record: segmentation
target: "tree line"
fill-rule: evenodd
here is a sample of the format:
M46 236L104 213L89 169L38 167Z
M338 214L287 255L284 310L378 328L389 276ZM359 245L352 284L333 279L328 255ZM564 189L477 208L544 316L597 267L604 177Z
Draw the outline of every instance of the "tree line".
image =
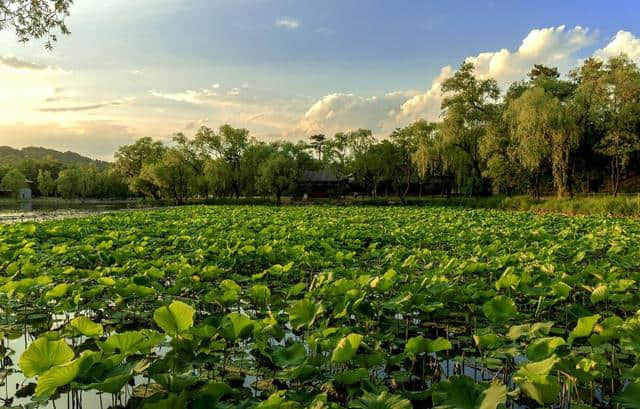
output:
M303 195L306 171L327 170L349 182L341 194L356 192L369 196L394 195L404 200L407 195L438 194L445 195L528 194L537 198L553 192L559 197L605 191L617 196L622 190L636 190L635 184L624 187L625 181L633 181L640 173L640 69L623 54L605 61L589 58L563 78L555 67L534 65L526 78L512 83L503 94L495 80L477 78L472 63L464 62L454 75L442 83L443 96L440 121L419 120L377 139L370 130L362 129L340 132L332 136L316 134L301 142L262 142L251 137L248 130L225 125L216 130L202 126L191 138L178 132L167 145L147 137L118 149L113 163L102 171L93 166L69 166L59 169L50 163L36 164L25 171L18 169L5 170L1 185L6 190L22 186L28 177L35 178L37 193L46 196L55 194L69 198L141 196L154 200L166 199L180 203L192 198L229 197L272 195L278 199L285 195Z

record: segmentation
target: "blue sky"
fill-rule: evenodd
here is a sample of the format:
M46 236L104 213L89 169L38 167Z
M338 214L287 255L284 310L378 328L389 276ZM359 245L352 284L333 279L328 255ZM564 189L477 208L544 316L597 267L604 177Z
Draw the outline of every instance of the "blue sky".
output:
M624 51L640 62L640 2L632 1L398 1L172 0L76 0L67 23L73 34L60 38L53 53L46 52L41 42L18 44L11 32L0 33L0 133L0 143L21 146L33 144L74 150L109 160L117 146L147 135L166 140L173 132L193 133L200 124L216 127L226 122L248 128L257 139L300 139L320 130L329 134L342 129L366 127L380 135L420 117L437 120L440 82L467 58L475 59L480 77L494 77L503 85L524 75L534 61L558 66L566 72L581 59L595 54L603 58ZM39 70L14 61L27 62L41 66Z

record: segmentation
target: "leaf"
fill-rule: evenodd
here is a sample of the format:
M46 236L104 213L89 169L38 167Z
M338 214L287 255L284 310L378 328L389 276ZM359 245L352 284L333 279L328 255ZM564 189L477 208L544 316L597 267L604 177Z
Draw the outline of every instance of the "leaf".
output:
M95 323L88 318L84 316L80 316L73 319L67 326L75 332L90 338L103 336L103 329L102 325Z
M520 367L520 369L514 373L514 381L519 384L520 389L528 396L540 404L543 405L554 403L558 400L558 395L560 390L560 386L557 377L551 376L549 374L553 368L561 359L554 355L542 361L529 363Z
M143 330L141 331L130 331L109 336L106 341L98 341L97 343L100 349L106 354L120 354L124 356L129 356L140 352L144 352L154 347L163 340L165 336L155 331L147 330Z
M209 399L218 400L223 396L232 393L233 390L230 386L223 382L210 381L198 390L198 394L204 396L205 396Z
M445 381L440 382L433 387L432 400L433 398L434 408L441 409L494 409L499 405L506 402L506 396L507 390L506 386L496 381L489 386L483 383L477 383L472 379L466 376L453 376Z
M600 318L600 314L596 314L594 315L580 318L575 328L571 331L569 335L568 342L571 343L577 338L585 337L590 335L595 325Z
M45 338L41 337L30 344L20 358L19 362L19 366L23 374L27 377L32 377L37 375L41 375L52 367L64 364L72 360L74 356L74 353L70 346L63 340L52 341Z
M245 337L254 326L254 322L249 318L247 316L240 313L233 312L226 316L223 321L220 329L223 336L228 340L234 341Z
M572 288L572 287L561 281L559 281L554 283L551 287L553 292L556 296L561 298L564 299L568 297Z
M524 336L528 338L535 338L540 336L544 336L548 335L549 331L553 326L553 322L537 322L539 323L517 325L511 326L506 337L514 341L515 341Z
M598 285L592 292L590 298L591 304L595 304L606 299L608 296L608 287L605 285Z
M514 317L518 313L517 308L513 300L504 296L496 296L484 304L482 309L486 317L491 321L495 323L503 323Z
M393 395L385 391L378 395L365 391L363 397L349 404L349 408L364 409L412 409L412 405L409 400L397 395Z
M275 365L281 368L295 367L303 363L307 357L306 349L302 343L295 343L287 347L274 347L274 351L271 355L272 360Z
M365 368L359 368L352 370L347 370L334 374L334 381L339 384L348 385L352 385L369 378L370 375L368 370Z
M478 409L496 409L500 405L505 403L508 390L505 385L496 380L491 383L490 387L483 391L482 396L482 400Z
M424 353L432 353L450 349L453 347L449 340L440 337L434 340L430 340L422 336L418 336L409 339L406 344L405 349L405 353L415 358L418 355Z
M316 317L320 310L320 306L316 303L308 299L301 299L294 304L289 311L289 320L292 327L296 330L298 330L303 327L311 327L316 318Z
M163 329L165 333L174 338L183 334L187 330L193 326L194 322L193 318L196 310L192 307L180 301L173 301L170 305L161 307L155 310L153 316L154 320L159 327Z
M350 334L347 336L342 338L334 349L332 353L331 361L334 363L343 363L347 362L354 357L362 341L363 336L359 334Z
M527 358L531 361L539 361L547 358L551 356L555 352L556 348L562 345L566 344L565 339L558 337L546 337L537 339L536 339L529 344L526 351Z
M628 384L623 391L619 393L614 397L614 402L621 404L625 408L636 409L640 409L640 383L636 381L636 382Z
M36 396L51 396L57 389L59 387L66 385L75 379L79 372L80 365L82 360L78 359L63 365L54 366L41 375L39 377L36 388L35 393Z
M71 285L66 283L62 283L57 285L53 288L45 293L45 298L46 300L50 300L62 297L66 294L70 286Z

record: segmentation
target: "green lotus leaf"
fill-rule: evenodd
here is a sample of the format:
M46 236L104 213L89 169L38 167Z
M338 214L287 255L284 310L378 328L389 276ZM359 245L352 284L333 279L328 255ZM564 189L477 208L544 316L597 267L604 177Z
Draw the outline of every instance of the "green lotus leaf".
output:
M57 389L59 387L66 385L74 380L78 374L80 369L81 360L78 359L62 365L54 366L39 376L35 392L35 396L51 396Z
M307 299L301 299L294 304L289 311L289 320L292 327L296 330L298 330L303 327L311 327L321 310L320 304Z
M186 331L193 326L195 310L194 308L180 301L174 301L168 306L164 306L159 308L154 311L153 318L156 323L165 333L174 338L181 335Z
M553 294L563 299L567 298L569 295L572 288L572 287L561 281L559 281L552 284L551 288L553 292Z
M145 352L154 347L161 342L164 337L163 335L155 331L149 330L143 330L141 331L130 331L111 335L104 341L98 341L97 343L100 349L106 354L116 354L121 355L124 357L139 353Z
M590 335L595 325L600 318L600 314L596 314L594 315L580 318L575 328L571 331L569 335L568 342L571 343L577 338L585 337Z
M285 391L277 391L270 395L268 399L261 402L256 406L256 409L297 409L301 407L301 406L298 402L287 400L285 396Z
M87 337L99 337L103 335L103 329L102 325L95 323L88 318L84 316L80 316L73 319L67 326L70 329L76 333L83 335Z
M232 393L232 389L230 386L223 382L209 381L203 386L198 390L198 395L205 396L209 399L217 400L226 395Z
M257 303L265 304L269 303L270 298L271 296L271 292L268 286L264 285L257 284L257 285L252 286L250 290L251 298Z
M41 375L53 367L65 364L71 361L74 357L74 353L70 346L63 340L51 340L41 337L32 342L19 359L19 366L23 374L27 377L32 377L37 375Z
M222 322L220 329L222 334L227 340L234 341L246 337L250 332L254 325L254 321L245 315L240 313L233 312L227 315Z
M590 298L591 303L594 304L598 303L608 298L609 293L607 285L598 285L592 292Z
M409 339L405 346L405 353L413 357L423 353L432 353L450 349L453 347L449 340L440 337L434 340L427 339L422 336L418 336Z
M482 309L486 317L491 321L495 323L504 323L517 315L518 311L514 301L506 296L496 296L484 304Z
M555 403L559 400L559 395L561 387L557 377L551 376L545 376L539 378L534 381L528 381L524 382L519 385L520 390L526 395L541 405L547 405Z
M366 368L358 368L351 370L347 370L339 372L334 375L334 381L339 384L348 385L352 385L369 378L370 374Z
M640 409L640 382L636 381L636 382L628 384L623 390L614 397L614 402L615 402L621 405L625 408L634 409Z
M379 396L369 392L365 392L362 398L349 403L349 408L362 409L412 409L413 407L410 401L400 396L391 394L387 392L382 392Z
M45 298L46 300L50 300L62 297L66 294L71 285L66 283L62 283L55 286L50 290L48 290L45 294Z
M189 395L186 391L179 393L171 393L165 398L153 398L145 400L143 407L143 409L186 409Z
M486 333L480 334L473 335L473 339L477 347L483 350L493 350L499 347L503 344L503 338L497 334L491 333Z
M531 361L540 361L545 359L553 355L557 347L566 344L565 339L558 337L547 337L536 339L530 343L526 350L527 358Z
M350 334L347 336L342 338L334 349L332 353L331 361L334 363L343 363L347 362L352 359L355 355L362 341L363 336L359 334Z
M550 330L554 326L553 322L548 322L544 323L539 323L516 325L510 327L506 337L509 339L515 341L523 337L531 338L535 338L548 335Z
M307 357L306 349L302 343L295 343L286 347L274 347L274 350L271 355L273 363L277 366L283 368L295 367L303 363Z
M432 397L435 409L494 409L506 402L507 387L496 381L489 385L482 383L477 383L472 379L466 376L452 376L448 380L440 382L433 387Z

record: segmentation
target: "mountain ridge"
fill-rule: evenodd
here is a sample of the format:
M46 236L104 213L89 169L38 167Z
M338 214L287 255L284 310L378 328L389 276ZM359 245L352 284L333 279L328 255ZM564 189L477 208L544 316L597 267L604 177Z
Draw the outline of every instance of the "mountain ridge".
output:
M48 148L35 146L31 146L20 148L15 148L8 146L0 146L0 164L9 164L18 162L27 159L38 160L51 159L69 165L78 164L89 165L93 164L100 168L106 168L109 164L108 162L91 158L69 150L64 152Z

